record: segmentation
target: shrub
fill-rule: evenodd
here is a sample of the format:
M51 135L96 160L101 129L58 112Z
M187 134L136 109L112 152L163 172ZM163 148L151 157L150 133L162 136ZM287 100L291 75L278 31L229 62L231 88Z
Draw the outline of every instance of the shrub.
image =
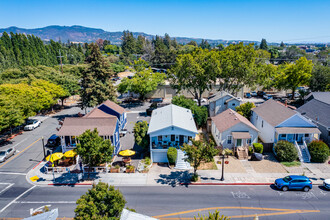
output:
M310 153L311 157L311 161L314 162L319 163L323 163L328 159L329 153L329 147L322 141L313 141L309 144L308 145L308 149Z
M254 152L253 147L249 146L248 149L248 154L250 157L253 153Z
M193 174L191 178L192 183L193 182L197 182L198 180L198 174Z
M146 157L145 159L145 163L146 165L150 165L151 163L151 161L149 157Z
M275 151L279 160L279 161L284 162L292 162L298 158L298 154L296 149L294 145L292 143L285 141L279 141L275 146Z
M227 149L224 149L224 153L226 156L233 155L233 151L229 149L225 148Z
M261 153L262 155L263 151L263 145L260 143L253 143L253 146L256 153Z
M167 152L167 154L168 160L171 165L174 165L177 158L177 149L173 147L170 147Z

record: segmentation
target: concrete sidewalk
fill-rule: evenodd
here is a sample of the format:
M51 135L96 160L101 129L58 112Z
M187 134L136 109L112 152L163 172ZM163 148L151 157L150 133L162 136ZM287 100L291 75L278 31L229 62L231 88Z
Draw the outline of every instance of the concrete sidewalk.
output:
M87 181L87 173L84 174L84 181L78 182L78 173L47 173L42 172L43 167L46 162L42 161L33 169L27 174L26 178L31 184L43 186L54 185L89 185L101 181L116 186L144 186L148 185L152 186L159 185L175 186L183 184L190 184L190 178L193 170L187 171L177 170L166 167L157 167L148 173L91 173L90 177L93 181ZM221 170L199 170L200 179L198 182L199 185L210 185L227 184L240 185L238 184L246 185L263 184L268 185L274 183L275 179L284 177L288 175L301 175L301 173L224 173L224 181L220 181L221 177ZM323 174L315 175L313 173L305 175L312 180L313 184L323 184L323 180L330 178L330 174ZM36 175L39 179L35 181L30 180Z

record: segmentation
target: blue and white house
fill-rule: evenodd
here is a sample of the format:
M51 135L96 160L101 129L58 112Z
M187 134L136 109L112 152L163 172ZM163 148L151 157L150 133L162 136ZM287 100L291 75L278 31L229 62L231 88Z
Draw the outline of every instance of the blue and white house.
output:
M191 110L171 104L166 106L153 110L151 117L151 120L149 125L148 134L150 137L150 148L151 158L153 162L168 162L167 155L167 151L169 147L176 147L178 148L184 144L189 142L189 140L194 139L198 133L194 119Z
M314 140L318 140L321 132L313 122L307 119L297 112L276 101L270 99L252 110L252 114L251 121L254 126L260 131L259 138L265 143L271 143L276 144L278 141L283 140L294 143L298 151L299 157L303 162L309 162L310 156L306 144Z
M217 92L214 96L209 98L209 116L212 117L213 117L223 112L228 109L230 109L235 110L237 106L238 106L242 103L240 99L224 91Z
M127 115L124 108L113 102L109 100L107 100L95 108L90 112L83 117L104 117L108 115L114 116L118 118L119 123L121 131L123 129L124 129L127 123Z
M94 117L70 118L71 117L65 118L62 126L57 134L61 139L61 144L63 153L76 147L78 142L77 137L84 133L87 130L91 130L97 129L101 137L106 140L106 139L110 140L114 148L114 155L118 154L121 148L119 134L120 129L120 125L117 117L111 116L107 117L98 117L92 118Z

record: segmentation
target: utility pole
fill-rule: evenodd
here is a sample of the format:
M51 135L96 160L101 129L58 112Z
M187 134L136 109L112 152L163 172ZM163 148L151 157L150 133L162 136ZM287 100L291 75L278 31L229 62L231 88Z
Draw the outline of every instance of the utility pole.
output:
M44 141L44 137L42 135L42 143L43 147L44 159L46 157L45 148Z
M61 71L63 75L63 70L62 57L64 56L61 56L61 52L59 49L59 56L56 56L60 58Z

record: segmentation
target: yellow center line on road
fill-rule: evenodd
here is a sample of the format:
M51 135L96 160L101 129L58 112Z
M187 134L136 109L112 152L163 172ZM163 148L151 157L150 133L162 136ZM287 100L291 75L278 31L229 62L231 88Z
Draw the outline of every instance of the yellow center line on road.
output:
M256 215L261 216L265 216L284 215L291 214L302 213L321 212L318 210L301 210L285 209L271 208L251 207L210 207L212 208L207 208L197 209L179 212L162 215L152 217L157 218L163 220L192 220L195 218L189 217L169 217L171 216L180 215L189 213L198 212L209 210L215 210L236 209L253 210L270 211L275 211L277 212L269 213L262 213L258 214L246 215L228 216L228 217L233 218L246 218L255 217Z
M28 146L18 153L16 154L12 157L3 163L0 167L0 168L7 164L8 163L22 153L33 145L41 139L42 138L38 138L38 139Z

